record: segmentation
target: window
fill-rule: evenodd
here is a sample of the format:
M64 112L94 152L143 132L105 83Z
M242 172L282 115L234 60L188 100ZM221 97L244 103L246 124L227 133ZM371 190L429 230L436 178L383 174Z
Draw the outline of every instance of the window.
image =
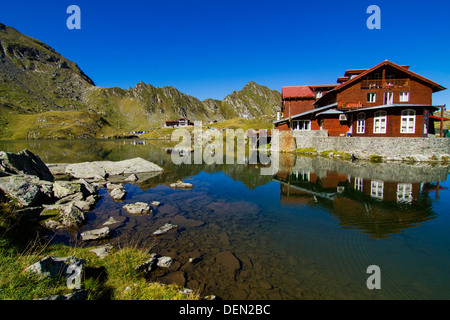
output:
M376 133L386 133L387 119L387 112L385 111L379 111L374 113L374 128L373 132Z
M293 123L292 129L294 130L307 131L311 130L311 121L309 120L294 120Z
M393 104L394 100L394 92L390 91L386 92L385 91L384 100L384 104L388 105L389 104Z
M412 192L412 184L403 184L399 183L397 186L397 202L400 203L410 203L413 201Z
M376 101L376 93L368 93L367 96L367 102L370 103L375 103Z
M360 134L365 133L365 117L366 119L365 113L359 113L357 116L357 134Z
M322 97L323 96L323 92L322 91L318 91L317 93L316 91L316 99L318 99Z
M403 110L401 113L401 125L400 132L403 133L415 133L415 114L416 116L415 110L407 109L408 110Z
M399 101L402 102L409 102L409 92L400 92L400 96Z
M382 181L372 181L371 184L371 196L374 198L383 199L384 187L384 182Z
M354 189L361 192L363 191L363 178L359 177L356 177L354 183Z

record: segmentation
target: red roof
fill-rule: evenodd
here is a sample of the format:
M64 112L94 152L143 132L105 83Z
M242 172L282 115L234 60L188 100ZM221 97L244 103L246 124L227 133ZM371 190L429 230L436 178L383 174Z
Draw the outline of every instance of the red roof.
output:
M437 83L417 74L409 70L409 66L401 66L387 60L385 60L379 64L361 73L355 77L339 85L336 89L338 91L350 85L359 80L368 74L381 67L384 65L388 65L401 70L413 77L425 82L428 86L432 88L433 92L436 92L447 89ZM343 77L339 78L340 79Z
M283 98L287 98L310 97L315 98L315 96L313 92L309 86L292 86L290 87L283 87L282 90L282 94Z
M441 120L441 117L439 116L429 116L430 119L439 120ZM450 119L444 117L443 121L450 121Z

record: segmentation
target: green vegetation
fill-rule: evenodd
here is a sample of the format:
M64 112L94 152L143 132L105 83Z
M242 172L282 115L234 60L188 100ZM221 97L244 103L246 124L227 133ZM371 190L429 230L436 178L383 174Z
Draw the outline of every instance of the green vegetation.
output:
M212 126L218 128L241 129L271 129L275 106L279 105L281 94L277 91L257 84L251 81L241 89L225 97L223 101L211 99L201 101L170 86L159 88L140 82L133 88L126 89L97 87L89 77L73 62L65 58L49 46L14 29L0 23L0 133L0 139L83 139L100 138L133 131L146 131L162 127L165 121L186 117L192 120L203 121L205 126L211 120L221 121L231 119L229 123L223 123ZM148 134L148 139L161 139L165 132ZM256 119L252 120L237 119L241 115L247 115Z
M347 160L352 158L352 155L348 153L336 151L337 150L325 150L327 151L320 152L320 155L324 157L337 157L343 159L347 159Z
M319 154L317 150L314 148L298 148L293 151L294 154L305 155L317 155Z
M383 157L378 155L371 155L370 157L370 161L374 163L379 163L383 162Z
M245 132L250 129L258 130L259 129L272 129L273 125L273 119L269 116L263 116L253 119L234 118L216 123L208 126L219 129L241 129Z
M0 300L28 300L72 293L67 287L64 280L51 278L40 278L34 274L23 270L47 255L63 257L72 256L86 260L86 269L82 287L89 290L88 300L102 299L123 300L148 300L191 299L195 300L199 299L198 293L184 294L180 292L181 288L174 285L164 285L157 283L148 283L140 274L135 271L136 266L146 261L150 258L149 254L132 246L115 250L101 260L87 248L73 247L62 245L49 245L39 237L36 230L29 222L22 219L14 212L14 205L5 201L5 199L0 199L0 241Z

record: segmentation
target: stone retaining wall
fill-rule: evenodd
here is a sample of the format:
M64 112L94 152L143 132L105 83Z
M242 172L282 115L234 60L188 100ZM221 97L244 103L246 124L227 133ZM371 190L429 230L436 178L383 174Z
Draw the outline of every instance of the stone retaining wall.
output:
M297 149L314 149L320 152L333 150L334 151L352 154L357 158L362 159L370 159L372 155L380 156L388 160L408 160L419 161L442 160L450 157L450 139L446 138L406 138L392 137L388 138L382 137L334 137L312 136L294 133ZM288 152L293 150L284 150Z

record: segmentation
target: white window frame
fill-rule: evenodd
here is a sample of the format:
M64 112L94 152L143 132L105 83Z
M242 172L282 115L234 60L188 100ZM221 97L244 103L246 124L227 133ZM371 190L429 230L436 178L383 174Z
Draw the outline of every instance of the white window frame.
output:
M383 199L384 191L384 183L383 181L379 181L373 180L375 181L371 181L371 197L379 199Z
M394 103L394 92L392 91L385 91L384 94L384 103L385 105L389 105Z
M412 184L408 184L400 183L397 186L397 202L400 203L412 203L413 199L412 192L413 188Z
M299 131L310 131L311 129L311 120L293 120L292 123L292 130ZM300 123L303 123L302 127L301 125L300 127Z
M363 192L363 182L364 182L363 178L359 177L355 177L354 184L354 189L357 191Z
M374 113L374 124L373 133L376 134L384 134L386 133L387 125L387 113L385 110L381 110Z
M363 112L359 113L358 112L357 119L357 134L364 134L365 132L365 128L366 114Z
M376 98L377 94L374 92L371 92L367 93L367 102L370 103L376 103Z
M401 116L400 133L404 133L406 134L411 133L411 134L415 133L416 121L416 111L412 109L406 109L401 111Z
M404 92L400 92L399 101L400 102L409 102L409 98L410 92L408 91L402 91Z

